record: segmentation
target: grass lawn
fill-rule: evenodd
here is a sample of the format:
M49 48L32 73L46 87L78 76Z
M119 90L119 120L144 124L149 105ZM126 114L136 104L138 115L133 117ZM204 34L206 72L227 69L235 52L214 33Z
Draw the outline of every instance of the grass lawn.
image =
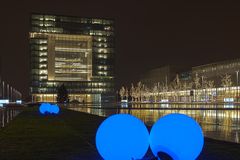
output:
M20 114L12 121L9 124L6 128L0 130L0 160L7 159L12 160L16 159L21 160L26 160L61 159L85 160L97 159L101 159L97 152L95 148L95 142L94 144L96 130L98 126L104 119L100 117L94 116L87 114L68 110L64 110L57 116L47 115L49 116L44 116L39 114L37 108L28 108Z
M39 114L37 108L27 108L12 121L8 125L6 128L0 129L0 160L43 160L47 159L76 160L97 160L101 159L95 148L95 134L99 124L105 119L101 117L68 110L62 110L60 114L56 116L49 115L45 116ZM206 139L204 148L202 153L198 159L201 160L240 160L240 145L236 144ZM150 151L147 156L151 156Z

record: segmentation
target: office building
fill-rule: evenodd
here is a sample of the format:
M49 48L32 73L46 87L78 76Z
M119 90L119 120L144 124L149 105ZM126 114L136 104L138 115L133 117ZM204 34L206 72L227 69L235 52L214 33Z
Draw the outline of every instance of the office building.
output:
M184 67L177 65L169 65L161 67L152 69L146 72L140 76L140 81L144 84L151 88L158 83L161 84L168 85L175 79L177 74L178 74L180 79L183 80L187 81L191 80L191 73L188 72L190 71L183 71L185 70Z
M234 60L229 60L212 63L199 66L192 67L190 71L180 72L172 69L168 66L154 69L147 72L142 77L142 82L151 90L145 93L145 97L151 97L150 99L157 101L180 102L212 102L216 103L221 102L232 103L234 102L239 103L239 88L240 90L239 83L240 59L232 59ZM154 83L156 87L156 83L159 83L158 88L154 90ZM178 81L174 78L178 73ZM163 85L168 86L163 89ZM170 81L165 81L167 79ZM144 95L144 93L141 94Z
M196 75L197 73L200 77L202 76L208 80L212 80L215 82L215 86L219 86L218 87L222 85L222 79L226 74L229 75L230 75L231 81L234 86L238 85L238 73L240 69L240 59L235 59L231 60L221 61L218 62L207 64L199 66L192 67L192 76Z
M93 18L89 18L66 16L43 14L32 14L29 35L30 42L31 76L30 93L32 96L32 100L37 102L41 101L56 102L57 89L60 85L64 84L69 94L70 101L76 100L80 102L105 102L114 100L115 94L115 87L114 83L115 79L114 69L115 45L115 30L114 21L111 19Z

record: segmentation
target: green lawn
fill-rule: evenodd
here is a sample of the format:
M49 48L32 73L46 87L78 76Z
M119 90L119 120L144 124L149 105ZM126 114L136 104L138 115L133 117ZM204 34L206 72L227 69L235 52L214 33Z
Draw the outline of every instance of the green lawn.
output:
M95 148L95 134L99 124L105 119L101 117L68 110L62 110L60 114L56 116L50 116L52 115L44 116L39 114L37 108L27 108L12 121L8 125L5 129L0 129L0 160L43 160L47 159L76 160L97 160L101 159ZM203 151L198 160L240 160L240 145L236 144L206 139ZM151 157L151 152L148 152L147 157Z
M83 113L76 112L68 110L64 110L57 116L50 116L52 115L44 116L39 114L36 108L28 108L14 119L8 126L0 131L0 160L7 159L12 160L16 159L25 160L29 159L33 160L54 159L96 159L100 159L100 158L95 148L95 144L94 142L96 130L99 124L102 122L103 118L98 117Z

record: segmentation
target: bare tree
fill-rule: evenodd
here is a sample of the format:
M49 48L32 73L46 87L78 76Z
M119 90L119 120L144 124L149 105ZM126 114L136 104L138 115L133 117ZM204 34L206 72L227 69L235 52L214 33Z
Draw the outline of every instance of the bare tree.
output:
M207 89L210 89L214 87L214 81L213 80L209 80L208 82L207 80ZM208 93L210 98L209 97L210 101L213 101L213 97L212 93Z
M199 89L201 87L200 80L200 79L197 73L196 73L194 78L193 81L193 85L195 89Z
M221 80L222 84L221 84L225 89L225 94L227 94L227 87L229 91L230 88L228 88L232 86L232 84L231 75L227 74L223 75L225 76L220 76L223 78Z
M125 95L123 95L127 98L125 99L128 100L129 94L128 88L126 87L125 91Z
M129 94L131 97L133 102L135 102L136 96L136 89L135 89L133 84L131 84L131 88Z
M180 90L181 90L182 86L181 82L179 78L179 75L177 74L175 79L173 80L171 84L173 91L174 95L174 99L175 101L179 101L179 96L178 93L180 92L176 92Z
M201 79L202 77L202 81L201 88L204 89L208 88L207 84L208 86L208 81L206 76L202 76Z
M191 90L192 88L193 90L193 82L189 82L188 84L187 82L187 89Z
M169 84L169 86L166 85L168 84L162 83L163 84L159 85L159 93L163 93L159 95L161 95L159 100L162 99L167 98L166 94L165 93L171 89Z
M214 81L213 80L211 81L210 79L207 83L207 88L213 88L214 86Z
M143 92L143 96L145 97L146 101L149 101L150 97L150 89L149 88L145 86Z
M171 84L172 84L172 88L176 91L177 90L181 90L181 86L182 88L181 84L182 85L179 78L179 76L177 73L176 77Z
M232 86L232 84L231 75L227 74L223 75L225 76L221 76L222 80L221 78L221 85L224 87L228 87Z
M144 85L140 82L139 81L136 88L137 100L141 102L142 101L142 97L141 99L142 95L142 91L144 87Z
M159 95L159 83L155 83L152 90L152 93L154 97L154 102L158 101L157 100L157 96Z
M119 94L121 98L122 101L125 95L126 91L123 85L122 87L119 91Z

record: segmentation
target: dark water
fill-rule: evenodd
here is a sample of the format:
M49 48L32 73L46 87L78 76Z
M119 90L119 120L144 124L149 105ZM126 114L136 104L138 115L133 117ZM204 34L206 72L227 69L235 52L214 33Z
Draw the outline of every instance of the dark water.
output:
M180 104L136 104L116 106L110 104L100 105L88 105L72 104L68 106L72 110L84 112L101 116L107 116L118 113L126 113L134 115L139 118L143 120L147 125L151 125L161 117L167 114L174 113L181 113L186 114L192 117L197 121L198 121L202 128L205 136L210 138L238 143L240 143L239 139L240 133L240 126L239 128L240 120L240 113L239 106L229 105L202 105Z

